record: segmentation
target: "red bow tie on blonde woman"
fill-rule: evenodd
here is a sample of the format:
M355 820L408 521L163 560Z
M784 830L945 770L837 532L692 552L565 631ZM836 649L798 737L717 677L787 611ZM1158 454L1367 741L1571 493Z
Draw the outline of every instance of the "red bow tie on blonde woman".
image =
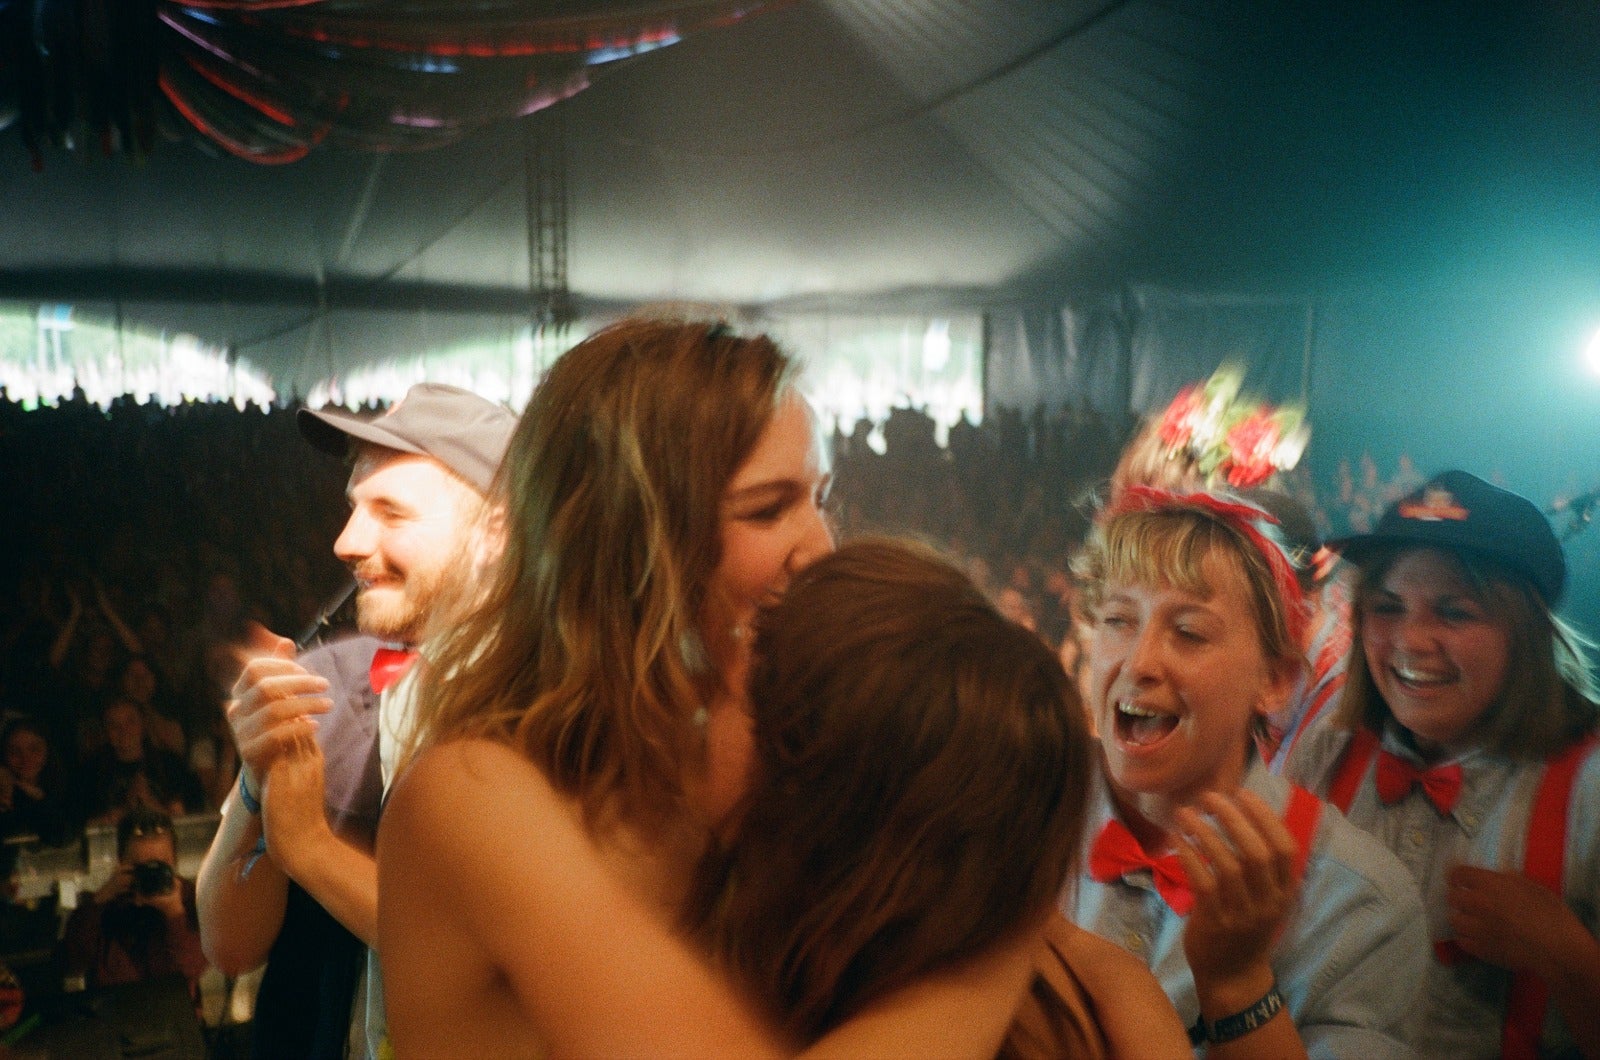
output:
M417 652L412 649L398 649L386 647L379 647L374 656L369 673L369 680L374 693L381 694L408 670L417 657Z
M1383 803L1392 804L1401 800L1415 787L1420 786L1425 796L1441 815L1449 814L1459 799L1463 779L1462 768L1458 763L1424 769L1388 751L1380 751L1375 776L1376 791Z
M1106 883L1141 869L1148 869L1151 873L1156 890L1173 911L1180 916L1188 915L1194 904L1187 877L1176 854L1153 857L1145 852L1136 839L1122 822L1112 818L1105 826L1092 845L1089 858L1089 873L1097 882Z

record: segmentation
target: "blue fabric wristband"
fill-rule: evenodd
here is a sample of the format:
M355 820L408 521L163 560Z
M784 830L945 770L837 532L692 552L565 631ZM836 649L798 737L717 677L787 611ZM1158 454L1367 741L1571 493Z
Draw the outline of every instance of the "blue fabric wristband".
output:
M262 808L260 802L251 792L246 780L246 775L241 767L239 778L239 788L240 800L248 812L254 815L260 815Z
M1205 1041L1214 1044L1223 1044L1244 1036L1264 1025L1284 1008L1284 1002L1275 982L1269 992L1253 1005L1242 1011L1207 1024L1202 1018L1198 1023L1205 1030ZM1191 1030L1191 1041L1193 1044L1193 1034Z
M254 867L267 852L266 836L262 835L257 841L242 866L239 875L240 880L247 879Z

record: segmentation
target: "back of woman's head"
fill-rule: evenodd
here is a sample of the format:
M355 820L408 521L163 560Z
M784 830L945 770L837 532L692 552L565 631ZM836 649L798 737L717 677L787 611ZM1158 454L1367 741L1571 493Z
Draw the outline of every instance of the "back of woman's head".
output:
M696 735L691 719L717 681L702 631L718 612L708 587L720 555L719 517L723 492L766 428L788 379L790 364L767 337L738 338L721 324L635 317L603 329L563 354L539 384L519 422L489 498L503 513L503 552L487 587L476 594L470 615L444 629L434 673L446 675L422 700L424 741L475 733L511 739L561 788L594 812L616 795L623 814L667 812L680 792L681 767Z
M751 687L755 750L750 791L725 853L708 856L691 916L715 950L805 1038L818 1034L880 995L946 962L972 955L1052 904L1074 861L1087 795L1090 744L1076 695L1055 657L1035 636L1002 618L963 573L928 549L894 541L852 543L800 572L780 603L762 616Z

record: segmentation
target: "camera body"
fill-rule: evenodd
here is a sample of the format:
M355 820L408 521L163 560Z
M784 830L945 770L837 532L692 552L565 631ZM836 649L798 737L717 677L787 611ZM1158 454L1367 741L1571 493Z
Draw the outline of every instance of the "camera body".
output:
M175 887L176 880L174 868L164 860L148 860L132 866L132 888L135 894L145 897L157 897L170 893Z

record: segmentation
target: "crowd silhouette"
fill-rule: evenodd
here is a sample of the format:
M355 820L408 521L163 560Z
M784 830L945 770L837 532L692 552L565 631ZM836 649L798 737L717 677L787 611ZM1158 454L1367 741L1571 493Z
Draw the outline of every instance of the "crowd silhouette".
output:
M295 402L267 407L202 401L169 408L124 397L101 409L80 392L54 406L27 409L0 393L0 493L14 505L0 528L0 709L45 744L43 781L18 779L6 728L0 774L0 834L35 833L42 819L58 837L92 821L109 823L136 806L183 814L217 807L237 771L222 715L237 643L249 619L291 636L305 628L346 578L330 547L346 515L343 466L304 444L294 425ZM834 432L835 485L831 505L841 538L875 530L915 536L960 558L1005 613L1056 646L1070 633L1073 589L1068 565L1128 435L1107 415L1079 401L1052 410L997 408L980 423L957 421L941 446L933 418L912 407L895 408L881 427L882 452L868 441L875 425L864 420ZM1406 459L1388 479L1364 456L1357 474L1342 460L1337 479L1321 501L1303 470L1288 482L1326 533L1360 531L1370 515L1421 478Z

